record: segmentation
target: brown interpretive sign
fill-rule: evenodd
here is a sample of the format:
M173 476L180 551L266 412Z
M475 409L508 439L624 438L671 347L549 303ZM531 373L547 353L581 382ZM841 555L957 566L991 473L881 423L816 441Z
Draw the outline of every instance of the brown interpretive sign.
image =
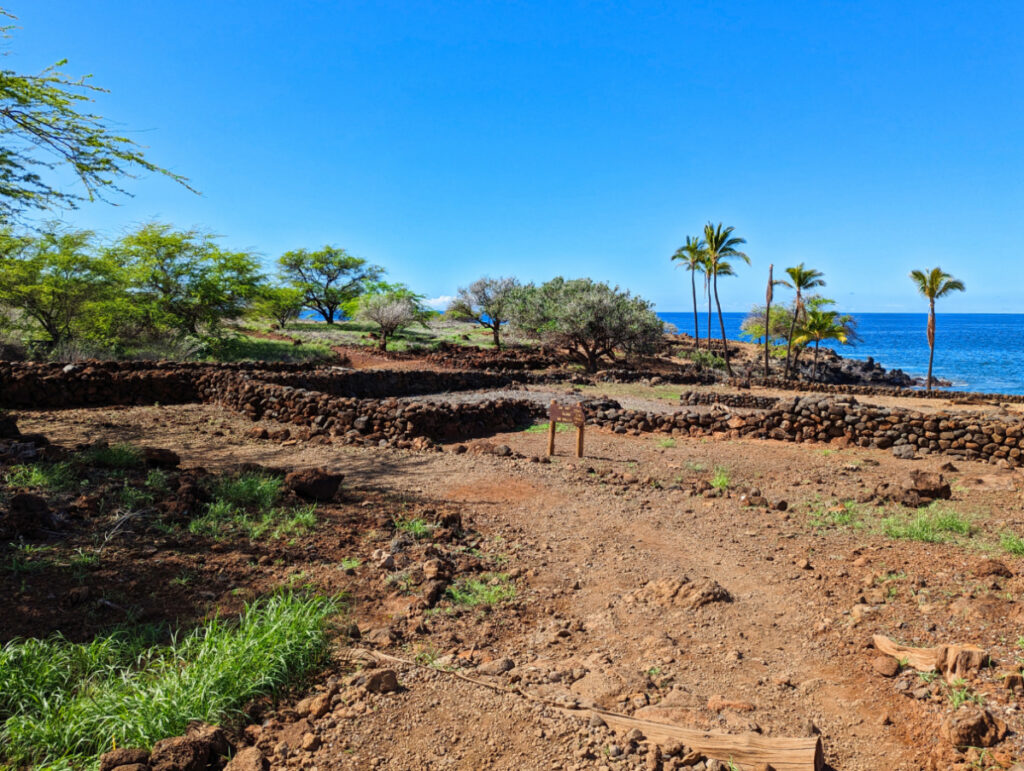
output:
M554 455L555 447L555 439L558 422L571 424L577 427L576 457L582 458L584 447L585 415L581 404L577 403L569 405L558 404L552 399L549 409L548 456Z

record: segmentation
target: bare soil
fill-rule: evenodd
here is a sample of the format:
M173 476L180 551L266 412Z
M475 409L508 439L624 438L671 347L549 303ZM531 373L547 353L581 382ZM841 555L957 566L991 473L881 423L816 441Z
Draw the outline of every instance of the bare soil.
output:
M324 507L317 532L289 543L206 544L179 538L111 545L109 564L89 576L89 598L110 599L111 605L83 603L95 617L73 628L80 636L113 621L133 602L185 618L237 607L243 598L289 581L351 595L350 613L363 639L344 643L335 671L323 673L308 692L332 691L331 678L349 675L353 649L372 647L413 663L396 665L402 687L396 694L357 694L349 688L326 716L301 718L319 738L315 750L281 749L300 717L288 704L266 709L266 722L246 730L278 768L673 768L680 759L666 754L662 767L651 748L588 722L588 713L562 713L554 705L597 703L604 708L689 727L793 737L819 731L834 769L1007 768L1024 753L1018 697L1004 687L1002 675L1018 671L1024 561L998 549L1003 532L1024 533L1021 474L957 459L949 508L972 522L976 532L946 544L889 539L879 525L892 510L876 505L871 494L879 483L904 478L912 467L938 471L947 458L901 461L884 451L810 444L624 436L587 430L585 459L569 458L573 436L561 433L552 463L532 461L545 452L545 434L522 432L497 435L462 452L419 453L247 439L250 422L207 405L17 413L20 427L69 446L103 439L171 448L184 463L218 473L246 462L282 469L322 468L346 474L345 500ZM964 686L1013 732L992 750L957 753L940 733L954 709L949 687L907 670L889 678L875 672L871 637L878 632L905 644L977 643L998 662ZM393 578L429 558L423 542L386 568L374 554L390 545L396 519L434 516L439 510L459 513L467 534L433 547L456 563L456 575L504 571L516 585L516 598L488 609L461 606L446 600L425 608L419 587ZM78 612L66 602L71 587L22 575L20 587L3 585L5 619L20 619L6 636L64 629ZM725 589L732 599L687 608L658 593L659 581L706 579ZM729 480L720 498L701 492L718 468ZM525 694L493 689L454 677L452 670ZM514 665L505 674L487 675L487 663L506 658ZM837 519L842 501L854 501L852 522ZM771 506L746 506L745 494L763 496ZM338 569L344 557L362 560L355 570ZM512 449L510 458L487 453L498 444ZM1008 575L993 575L991 559L999 560ZM74 537L58 548L76 548Z

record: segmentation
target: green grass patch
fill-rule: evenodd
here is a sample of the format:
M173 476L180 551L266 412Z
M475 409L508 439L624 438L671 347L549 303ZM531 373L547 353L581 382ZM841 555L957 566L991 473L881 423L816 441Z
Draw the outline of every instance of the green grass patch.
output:
M701 350L695 351L680 351L677 355L681 358L693 362L699 370L705 368L714 369L725 369L726 365L725 359L712 352Z
M126 482L118 493L118 500L122 508L131 511L136 511L151 505L154 500L153 493L147 490L135 487Z
M491 574L482 574L477 578L463 578L447 588L445 594L453 603L472 607L496 605L516 597L516 589L506 573L493 573Z
M229 337L216 341L209 351L208 359L227 362L253 361L306 362L326 361L337 358L327 345L305 342L298 346L289 341L256 338L243 335Z
M146 488L155 492L166 492L169 490L168 481L168 476L167 472L161 469L151 469L148 473L144 484Z
M530 426L523 430L528 433L547 433L550 429L550 423L543 423ZM556 433L560 433L570 431L573 427L569 424L556 422Z
M327 618L338 610L334 601L283 594L248 605L239 619L209 621L189 633L173 635L169 643L155 644L157 631L150 629L117 632L80 645L59 637L9 642L0 651L0 751L8 765L55 768L96 768L99 755L113 747L149 747L158 739L183 734L191 719L214 723L237 720L252 698L277 692L324 662L328 651Z
M413 519L398 519L394 520L395 529L401 532L405 532L411 535L415 538L420 539L427 537L437 526L432 524L421 518L415 518Z
M1000 537L1000 545L1004 551L1015 556L1024 556L1024 540L1015 534L1011 533L1003 533Z
M846 527L855 528L862 527L863 523L860 508L854 501L847 500L838 503L826 504L814 504L809 513L809 523L813 528Z
M712 479L709 481L712 487L723 491L727 489L731 482L729 471L725 467L717 466L714 469Z
M948 542L956 536L970 537L975 530L970 521L953 511L932 503L926 510L910 516L895 515L883 519L881 523L882 531L887 537L933 543Z
M315 504L296 508L274 507L255 512L234 505L222 499L209 504L205 513L189 523L189 530L192 534L220 538L236 535L242 535L252 539L270 538L276 539L301 535L315 528L318 521Z
M358 568L363 564L361 559L354 557L345 557L340 562L338 567L342 570L354 570Z
M77 475L70 463L38 463L18 465L9 469L5 475L5 481L8 486L14 488L35 488L50 492L64 492L74 489L78 481Z
M676 448L676 441L671 438L667 438L659 441L659 446L663 448Z
M278 476L256 473L244 473L233 477L220 478L213 485L212 492L216 502L221 502L236 507L252 508L263 511L273 507L282 494L283 480Z
M137 448L129 444L122 443L111 445L97 445L82 452L79 457L83 462L103 467L118 469L126 469L140 467L143 462L142 452Z

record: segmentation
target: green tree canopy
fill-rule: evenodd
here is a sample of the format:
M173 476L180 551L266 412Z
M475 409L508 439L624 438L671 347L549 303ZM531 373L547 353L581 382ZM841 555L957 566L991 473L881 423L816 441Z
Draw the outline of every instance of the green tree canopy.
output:
M289 286L265 286L260 288L250 308L252 316L256 318L269 319L282 329L299 317L302 310L305 306L305 296L301 289Z
M187 334L200 335L216 331L223 321L239 317L258 292L262 279L257 258L249 253L222 250L211 235L192 230L179 231L166 224L150 223L118 240L107 250L110 257L125 265L133 301L142 322L155 329L176 329Z
M67 61L61 61L37 74L21 74L8 69L0 70L0 222L10 222L29 210L70 209L87 200L104 199L111 193L125 193L119 184L140 170L162 174L188 187L187 179L147 161L140 146L127 138L111 131L103 117L85 108L102 89L92 84L88 77L72 78L60 71ZM81 185L80 191L67 190L60 180L60 169L70 170ZM5 38L11 27L6 25L0 31ZM0 8L0 14L10 16Z
M278 261L281 273L293 286L303 292L305 305L320 314L326 323L333 324L340 309L366 292L369 285L378 280L385 271L381 267L367 264L365 260L350 255L343 249L331 246L326 246L316 252L303 249L290 251L281 256Z
M651 352L662 339L664 324L654 313L652 303L618 288L586 279L567 280L558 277L540 286L530 284L519 288L514 295L512 322L515 328L526 336L570 351L584 359L589 371L595 371L601 358L613 358L617 348L632 353Z
M21 325L29 331L35 326L56 346L85 331L104 302L110 300L120 285L120 271L117 263L97 253L94 234L90 231L64 229L50 224L38 235L17 236L7 231L0 234L0 303L20 316Z

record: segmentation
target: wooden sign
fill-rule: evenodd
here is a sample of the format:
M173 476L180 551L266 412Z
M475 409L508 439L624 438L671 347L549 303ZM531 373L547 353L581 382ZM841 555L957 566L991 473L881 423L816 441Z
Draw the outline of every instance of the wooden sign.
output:
M570 405L559 404L552 400L549 407L548 457L554 455L557 424L559 422L572 424L577 427L576 458L583 458L584 447L585 415L581 404L577 403Z

